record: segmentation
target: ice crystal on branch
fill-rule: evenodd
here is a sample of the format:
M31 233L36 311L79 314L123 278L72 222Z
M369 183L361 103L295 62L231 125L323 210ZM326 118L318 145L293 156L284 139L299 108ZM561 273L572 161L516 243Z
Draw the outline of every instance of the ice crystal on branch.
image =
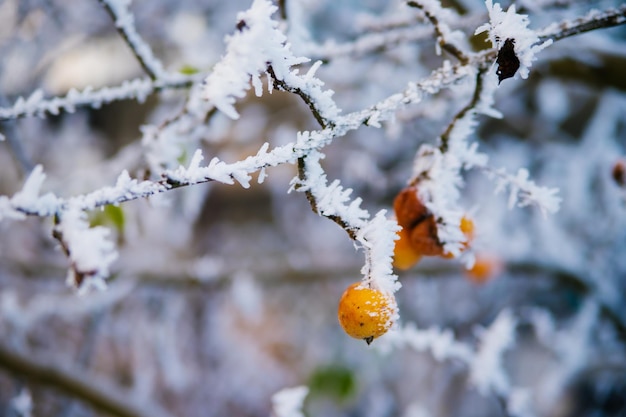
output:
M512 346L515 340L515 329L517 324L515 319L510 311L506 310L499 314L495 321L487 329L483 329L480 338L481 342L474 359L471 363L471 380L477 387L480 392L484 395L491 391L502 394L507 392L510 388L508 378L503 368L502 364L503 360L502 355L508 348Z
M233 105L238 97L243 99L252 82L257 96L262 94L261 74L266 73L272 78L285 82L289 89L298 89L319 103L318 108L324 118L334 118L339 112L331 98L332 91L321 92L321 82L313 77L319 64L314 65L306 75L301 78L291 67L307 62L309 58L293 56L285 35L278 28L278 22L270 18L279 9L267 0L255 0L250 9L238 15L237 31L227 38L227 53L215 66L213 72L205 79L204 97L232 119L238 119L239 115Z
M387 219L385 215L386 211L382 210L376 214L374 218L365 225L361 229L357 234L357 239L365 248L367 261L361 271L366 278L377 288L388 293L392 293L398 290L401 285L397 280L397 276L393 274L392 263L392 258L394 251L394 242L398 237L397 232L401 229L394 220Z
M83 293L93 288L100 290L106 288L105 280L109 275L109 266L118 256L113 243L109 240L110 230L100 226L90 227L86 213L82 210L70 208L59 215L60 221L55 227L55 235L72 263L68 273L67 280L68 285L74 287Z
M21 218L20 213L34 214L44 216L56 212L60 204L60 200L52 193L48 193L42 196L39 195L42 186L46 176L41 165L37 165L33 170L25 182L23 188L18 192L9 200L5 197L0 202L0 220L2 217ZM4 202L5 209L1 208Z
M487 175L496 181L496 193L502 192L508 188L509 192L508 204L510 209L516 206L523 207L531 205L537 206L544 215L558 213L562 199L557 195L559 190L555 188L542 187L535 184L535 182L529 179L529 173L527 169L522 168L518 170L517 175L508 174L503 168L496 170L487 170Z
M499 3L493 3L493 0L484 0L489 13L490 22L480 26L476 29L475 34L479 34L484 32L488 32L488 37L494 47L500 51L506 46L511 47L515 57L519 62L519 73L522 78L527 78L532 62L535 58L535 54L551 44L551 40L541 43L537 33L528 28L529 22L528 16L516 13L515 5L511 5L505 13ZM503 72L500 80L513 76L514 72L506 77L502 78Z
M130 12L129 8L132 0L99 0L107 9L114 20L117 28L140 62L145 71L154 79L165 79L170 77L163 68L161 63L154 55L152 50L148 44L144 42L140 35L136 31L134 15Z

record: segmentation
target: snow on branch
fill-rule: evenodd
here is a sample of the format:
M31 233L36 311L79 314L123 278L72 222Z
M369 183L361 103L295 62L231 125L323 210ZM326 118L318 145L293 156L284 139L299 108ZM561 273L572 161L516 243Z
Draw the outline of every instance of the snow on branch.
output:
M554 23L538 31L537 34L541 41L550 40L556 41L564 38L600 28L606 28L620 25L626 23L626 3L617 8L604 10L605 11L592 10L586 15L576 19L563 21Z
M306 157L299 160L299 176L292 180L292 189L306 193L313 211L336 222L347 232L352 239L361 244L365 252L365 262L362 271L364 281L386 292L391 294L399 289L400 285L392 268L392 257L399 227L395 221L385 217L386 211L381 209L371 221L369 212L360 207L362 201L359 197L351 201L350 197L352 190L343 188L337 179L329 185L325 174L319 162L324 155L317 151L311 151Z
M509 195L508 204L510 209L516 206L523 207L533 205L537 206L544 215L558 213L562 199L557 195L559 190L555 188L549 188L536 185L534 181L530 180L528 170L524 168L519 169L516 175L508 174L504 168L496 169L491 169L485 166L484 170L490 178L496 182L496 193L502 192L509 188Z
M438 148L428 144L421 146L415 159L412 178L410 183L417 186L419 198L434 216L438 225L437 229L438 239L443 243L445 252L459 255L465 238L459 227L464 211L459 207L460 189L464 184L461 174L463 169L486 166L488 158L486 154L478 152L478 144L469 142L469 138L473 133L477 124L476 115L481 113L493 116L500 116L499 112L492 108L493 98L497 84L493 72L482 70L476 74L476 84L473 96L469 104L458 113L439 139L440 144Z
M337 116L339 110L331 99L332 91L321 91L322 82L314 78L314 73L320 64L315 64L305 76L300 76L291 67L310 61L304 57L297 57L292 53L286 37L278 28L278 22L270 17L277 11L277 7L267 0L255 0L250 9L238 15L237 31L227 38L227 53L215 66L213 72L205 79L204 97L232 119L237 119L239 115L233 105L238 97L243 99L252 82L257 96L263 95L260 74L267 73L275 80L284 82L291 88L301 90L317 102L316 110L326 119L331 119Z
M394 252L395 242L398 238L397 233L400 229L396 221L386 218L386 210L382 210L377 213L373 219L362 227L358 232L356 240L362 244L365 249L366 255L366 262L361 271L364 276L366 281L375 287L387 293L393 293L399 289L401 285L397 280L397 276L393 273L392 264L392 260Z
M114 22L119 33L130 48L144 70L152 80L160 79L164 80L171 77L164 69L161 62L155 57L151 48L141 37L136 30L133 14L129 11L129 7L132 0L98 0L105 8Z
M466 37L461 31L452 31L447 23L452 13L451 9L444 9L439 0L421 0L419 1L409 1L407 4L412 7L417 8L423 11L425 15L434 27L437 37L438 54L440 54L442 49L454 56L460 61L464 63L468 62L468 57L460 45Z
M477 388L482 395L486 395L490 392L494 392L501 395L506 394L510 387L507 375L504 371L502 356L506 350L512 346L515 340L515 330L517 323L510 310L503 310L489 328L482 330L479 336L480 341L480 345L473 358L470 365L470 380Z
M380 339L378 347L384 352L389 352L393 349L398 349L409 348L418 352L430 352L436 360L440 361L453 360L466 364L471 363L474 353L472 347L468 344L456 340L452 331L433 327L426 329L418 329L413 322L390 332Z
M338 43L333 40L329 40L321 44L308 43L303 46L303 51L313 60L320 60L326 62L335 59L348 56L357 57L384 50L392 49L395 46L407 43L412 43L420 40L429 39L432 35L432 30L421 26L415 27L407 27L393 28L387 31L380 33L365 33L353 41L344 43Z
M63 112L73 113L77 107L86 106L94 108L99 108L104 104L127 99L134 99L143 103L148 96L158 90L181 88L188 88L197 80L197 76L182 76L178 79L167 81L159 80L155 81L143 78L126 81L118 86L95 89L88 87L80 91L72 89L64 96L59 96L46 99L42 90L36 90L27 98L19 97L12 107L0 108L0 121L26 117L37 116L42 117L48 114L57 115Z
M469 342L458 341L450 330L442 330L436 327L425 329L419 329L411 323L391 331L380 339L378 347L383 353L390 353L394 350L408 348L420 352L430 352L436 361L455 361L464 364L467 368L470 381L483 396L493 395L500 399L508 399L502 404L507 412L524 409L530 402L530 393L518 387L512 386L503 366L503 354L514 345L517 322L510 310L503 310L488 327L478 329L477 348Z
M558 211L560 199L557 195L558 190L541 187L529 180L527 171L520 171L517 176L511 176L503 170L492 170L488 165L488 156L478 151L478 143L469 140L477 125L476 116L482 114L496 118L502 117L501 113L493 108L494 97L498 84L497 74L493 67L489 69L479 69L476 75L476 83L472 99L454 118L439 139L440 144L438 148L428 144L422 145L418 151L415 159L411 184L417 186L418 197L435 217L437 224L437 236L445 251L456 256L460 255L465 237L460 229L460 222L465 213L459 205L460 190L464 185L462 171L473 168L481 169L500 179L495 190L499 191L511 186L510 205L526 206L532 204L538 205L544 214ZM469 267L473 262L473 258L468 251L465 262Z
M184 186L211 181L218 181L227 184L233 184L236 180L243 188L249 188L252 173L261 171L259 181L263 181L265 168L288 163L294 164L298 156L293 151L293 144L275 148L268 152L269 144L265 143L259 150L256 155L248 157L243 160L229 164L216 158L212 159L206 167L200 165L204 158L200 149L195 152L187 168L181 166L175 170L166 171L163 175L170 186Z
M42 196L39 195L46 176L41 165L37 165L33 170L25 182L22 189L15 194L11 199L5 196L0 196L0 221L4 218L22 219L25 214L44 216L48 216L56 212L62 201L50 192Z
M492 44L498 51L502 51L507 45L512 45L515 56L518 61L519 71L520 76L525 80L528 76L530 67L535 59L535 54L551 44L553 40L548 40L541 42L536 32L528 28L529 23L528 16L516 13L515 5L513 3L505 13L499 3L493 3L493 0L484 0L489 13L490 22L480 26L476 29L475 34L479 34L484 32L488 32L488 37Z
M112 262L116 260L118 255L114 245L110 238L110 230L101 226L90 227L86 212L79 209L70 208L57 216L57 222L52 235L59 241L64 252L71 262L66 282L70 286L78 290L79 294L83 294L91 289L104 290L106 286L105 280L109 275L109 269Z
M201 166L202 154L197 151L188 167L165 170L159 180L139 182L123 171L114 187L104 187L87 194L64 199L50 193L38 196L44 177L41 167L35 169L20 192L11 198L0 195L0 218L20 219L26 215L57 216L60 222L56 229L70 253L75 241L91 242L95 246L89 254L100 253L106 262L96 265L89 262L88 256L72 259L82 273L104 278L114 255L103 231L86 228L83 212L110 204L117 204L198 183L217 181L249 187L253 172L259 172L259 182L264 178L266 168L284 164L298 165L299 175L292 183L293 189L305 192L314 211L337 222L366 252L365 278L382 277L380 285L390 289L398 288L390 267L390 250L393 246L396 225L379 212L372 221L368 212L362 208L360 199L351 199L351 190L345 190L337 180L329 184L319 161L323 156L322 149L336 139L365 125L377 127L394 116L397 111L419 102L428 94L435 94L473 75L477 80L473 99L455 118L441 137L439 148L425 145L417 153L413 181L419 184L420 197L435 215L440 226L438 233L446 251L457 255L464 237L457 227L463 214L458 206L459 190L463 183L460 170L475 167L486 169L497 181L498 191L510 187L510 202L521 206L536 204L544 212L556 212L560 202L555 190L539 187L528 179L528 173L522 169L515 177L500 170L489 171L486 167L487 159L468 138L474 131L476 114L500 116L492 106L496 84L493 71L486 71L486 65L496 54L496 49L469 56L469 61L453 65L446 61L428 77L362 110L342 115L332 99L332 91L323 89L323 82L314 76L321 63L317 61L304 76L291 67L307 62L306 58L294 56L276 21L271 19L277 8L266 0L255 0L251 8L240 14L236 33L227 38L227 52L208 77L201 91L210 104L199 105L200 94L185 107L184 114L171 124L181 123L176 128L195 129L216 106L233 118L239 117L234 107L235 99L243 96L252 82L257 93L261 93L260 75L264 73L270 77L269 88L278 88L301 96L321 126L321 130L299 133L295 141L271 150L265 143L257 154L230 164L213 157L208 166ZM19 99L12 108L0 109L0 120L72 110L79 105L99 106L103 103L126 98L142 99L157 89L189 87L198 77L167 78L157 64L153 73L165 79L153 80L137 79L112 88L96 90L72 91L66 96L46 100L39 90L27 99ZM506 12L487 0L491 21L484 28L497 48L508 35L515 39L515 51L524 65L529 66L539 41L536 33L527 29L528 19L511 8ZM132 40L135 34L127 1L100 0L115 14L117 23ZM624 19L607 12L573 22L565 28L567 36L593 24L618 24ZM445 45L452 42L441 8L429 1L422 2ZM136 53L151 62L153 57L140 43ZM542 36L555 37L556 28L542 31ZM168 136L176 136L177 131L166 130Z

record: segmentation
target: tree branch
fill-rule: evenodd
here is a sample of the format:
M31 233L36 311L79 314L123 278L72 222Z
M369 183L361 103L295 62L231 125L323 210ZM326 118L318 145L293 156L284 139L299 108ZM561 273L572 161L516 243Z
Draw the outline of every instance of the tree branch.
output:
M152 403L141 403L133 402L127 394L130 390L123 390L84 372L79 372L72 369L48 362L30 353L18 353L1 344L0 345L0 368L5 370L15 375L62 391L69 395L85 401L101 411L120 417L169 417L169 413Z
M448 40L450 30L448 26L440 22L435 13L424 5L416 1L407 1L408 6L422 10L433 26L437 35L439 45L441 48L455 57L463 64L467 64L469 60L468 56L455 45Z
M476 82L474 92L471 101L455 116L453 120L448 126L440 138L440 144L439 148L443 154L447 152L451 133L452 133L456 125L456 123L466 117L470 112L475 111L475 108L479 103L484 84L483 80L487 69L480 69L476 75Z
M583 17L572 20L565 20L561 22L550 25L539 31L539 43L543 43L547 40L557 41L568 37L598 29L608 28L621 25L626 23L626 5L623 5L618 8L601 11L593 11Z
M198 75L188 76L181 76L175 79L162 80L136 79L124 82L117 86L100 88L95 90L89 87L81 91L72 89L66 96L57 96L45 99L41 90L37 90L26 99L20 97L12 107L0 108L0 122L18 118L34 116L57 115L62 111L73 113L77 107L87 106L98 108L103 104L128 99L136 99L141 102L156 91L188 88L201 79Z
M134 23L134 16L126 9L125 4L118 2L113 2L110 0L98 0L103 6L116 25L117 30L131 50L146 73L153 81L160 79L166 78L167 75L163 68L161 63L154 55L148 44L144 42L136 30Z

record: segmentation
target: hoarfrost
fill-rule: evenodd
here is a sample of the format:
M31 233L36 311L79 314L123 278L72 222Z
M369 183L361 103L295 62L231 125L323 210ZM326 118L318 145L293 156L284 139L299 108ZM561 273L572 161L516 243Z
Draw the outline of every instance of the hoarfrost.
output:
M553 40L547 40L541 44L538 34L534 31L528 28L529 22L528 16L516 13L516 8L513 3L505 13L499 3L493 3L493 0L486 0L485 3L489 13L490 22L480 26L476 29L475 34L479 34L484 32L488 32L488 36L493 46L499 50L503 46L507 39L514 39L514 50L516 57L520 60L519 74L525 80L528 76L530 67L535 59L535 54L539 52L551 44Z
M471 363L470 376L471 381L476 385L481 394L486 395L491 391L501 394L508 392L510 385L506 374L502 365L503 360L502 355L514 343L515 335L516 320L510 311L504 310L498 316L494 322L486 330L485 328L480 336L481 343L474 359Z
M70 208L61 214L59 223L55 227L55 231L59 234L73 266L68 271L67 283L78 288L80 295L93 288L100 290L106 289L105 279L109 276L109 269L112 262L117 259L118 255L114 245L110 240L110 230L100 226L90 228L85 211Z

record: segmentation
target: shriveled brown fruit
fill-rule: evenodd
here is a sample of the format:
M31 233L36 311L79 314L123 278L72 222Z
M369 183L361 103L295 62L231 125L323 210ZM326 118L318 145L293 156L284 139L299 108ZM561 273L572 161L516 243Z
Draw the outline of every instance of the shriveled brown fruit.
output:
M443 255L444 251L443 246L438 238L437 231L437 225L434 217L431 213L422 221L416 224L410 231L410 241L414 250L423 255L430 256L438 256Z
M398 224L406 230L412 229L418 222L427 217L429 213L427 209L418 198L417 193L417 189L413 186L409 186L400 191L394 200L394 210Z
M612 176L616 184L622 187L626 187L626 160L620 159L614 165L612 171Z

